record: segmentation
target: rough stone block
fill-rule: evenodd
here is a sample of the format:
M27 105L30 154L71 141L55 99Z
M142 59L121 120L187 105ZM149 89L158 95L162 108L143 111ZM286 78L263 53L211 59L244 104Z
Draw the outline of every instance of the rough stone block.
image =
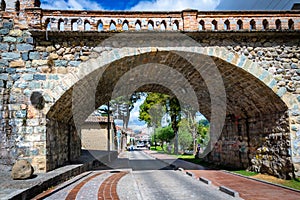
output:
M20 67L24 67L25 65L24 61L22 60L14 60L16 61L11 61L9 65L9 67L14 68Z
M3 28L8 29L12 29L13 27L13 22L12 21L10 22L4 22L3 24Z
M20 59L20 53L8 52L3 52L5 53L1 53L2 59L5 59L10 61L11 60L15 60Z
M36 67L39 66L47 65L48 61L46 60L33 60L32 62L32 66Z
M0 74L0 80L6 80L7 82L8 78L8 74L2 74L4 73Z
M22 60L27 61L28 61L29 57L28 52L24 52L20 55L22 55Z
M27 38L26 39L26 43L33 44L34 42L34 41L33 37L29 37Z
M5 35L9 33L9 29L5 28L1 29L0 30L0 35Z
M12 74L16 73L16 69L14 68L6 68L6 72L10 74Z
M21 37L23 33L21 30L17 29L13 30L10 30L9 35L12 36L17 37Z
M16 46L18 51L28 51L33 50L33 45L29 44L17 44Z
M34 60L39 60L40 58L40 53L38 52L30 52L29 55L29 59Z
M46 75L36 74L33 76L34 80L46 80Z
M8 66L8 60L0 59L0 67L4 67Z
M22 76L23 80L29 81L33 80L33 74L25 74Z
M9 44L5 43L0 43L0 50L4 51L8 51L9 49Z
M20 37L18 37L17 38L16 37L17 43L21 43L24 42L24 38Z
M79 66L81 63L80 61L70 61L69 64L70 66L75 67Z
M20 110L16 112L16 117L19 118L25 118L27 114L27 111L25 110Z
M27 179L31 177L33 175L34 171L34 170L30 163L26 160L18 160L14 165L12 169L11 176L14 180L20 179L21 180Z
M14 37L8 36L4 37L3 38L3 42L7 42L12 43L16 42L18 40Z
M55 62L55 66L60 67L66 67L68 62L69 61L63 60L56 60Z

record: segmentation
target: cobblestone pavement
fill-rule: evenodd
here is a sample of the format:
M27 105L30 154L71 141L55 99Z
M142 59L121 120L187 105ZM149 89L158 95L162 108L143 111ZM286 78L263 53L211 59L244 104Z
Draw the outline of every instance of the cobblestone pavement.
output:
M213 185L218 186L225 186L238 192L241 197L248 200L270 200L268 199L277 200L283 200L281 199L289 200L293 200L300 199L300 192L298 192L280 187L275 185L269 184L254 180L229 173L224 171L218 170L208 170L201 166L191 163L186 162L181 160L177 160L171 163L179 167L180 167L193 174L195 179L198 179L199 177L203 177L211 181ZM154 151L145 151L154 158L158 158L167 162L174 160L174 156L171 155L161 154Z

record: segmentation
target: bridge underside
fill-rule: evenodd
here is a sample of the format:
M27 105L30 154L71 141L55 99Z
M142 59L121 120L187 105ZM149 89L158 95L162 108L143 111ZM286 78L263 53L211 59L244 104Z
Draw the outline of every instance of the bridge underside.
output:
M135 56L122 58L96 70L86 76L65 93L55 104L47 114L48 121L47 126L47 169L51 170L69 160L76 158L80 153L80 138L76 130L93 110L104 104L112 98L117 97L119 90L166 93L172 95L180 94L182 88L191 88L195 93L199 111L210 120L211 116L212 100L207 84L216 80L213 74L208 77L204 77L202 72L211 67L217 67L221 75L226 93L226 116L225 123L220 136L211 153L206 156L206 161L232 168L250 169L255 171L267 173L283 178L290 178L293 172L290 154L290 142L287 106L272 90L259 80L249 73L219 58L196 54L188 53L183 57L173 52L159 51L152 53L146 53ZM197 67L187 60L197 57ZM190 100L186 94L187 98L181 96L187 104ZM182 76L178 77L175 72L179 72Z

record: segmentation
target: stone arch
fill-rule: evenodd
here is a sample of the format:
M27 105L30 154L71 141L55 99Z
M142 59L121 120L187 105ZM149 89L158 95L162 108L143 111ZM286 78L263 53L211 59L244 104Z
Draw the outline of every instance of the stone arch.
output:
M153 29L154 31L154 22L151 20L149 20L147 26L148 26L148 30L152 31Z
M276 30L281 30L282 28L282 24L280 19L277 19L275 22Z
M141 21L140 20L136 20L135 25L135 30L139 31L140 29L141 31Z
M212 26L212 30L218 30L218 24L216 20L213 20L211 24Z
M227 20L225 20L224 25L224 30L230 30L230 22L227 18Z
M15 2L15 11L18 12L20 11L20 1L18 0Z
M100 19L97 23L97 30L99 31L103 31L104 30L103 25L102 19L101 21Z
M165 21L166 20L162 20L160 24L160 29L161 31L165 31L167 29L167 25Z
M173 23L173 25L172 30L175 31L179 30L179 24L178 20L175 20Z
M6 9L6 4L5 0L1 0L1 11L5 11Z
M47 18L44 25L44 29L47 30L51 30L51 25L50 18Z
M89 21L87 20L85 20L84 23L84 31L90 31L91 29L91 25Z
M199 23L199 28L200 32L201 30L205 30L205 24L204 20L200 20Z
M193 86L197 94L203 94L201 98L206 105L200 103L200 107L205 116L210 116L209 95L206 91L206 86L202 85L201 76L193 73L193 67L186 60L171 51L182 52L188 52L190 60L197 54L201 55L203 59L208 58L212 59L220 71L224 79L224 83L229 96L227 108L228 115L226 121L228 126L232 124L239 123L241 127L241 131L244 130L246 121L257 119L262 120L269 113L278 112L279 114L273 116L275 120L285 119L287 107L285 103L281 100L283 96L277 93L276 82L270 74L261 68L255 63L249 60L244 56L230 52L226 48L220 47L198 47L194 48L168 47L147 48L149 47L131 48L126 48L115 49L109 52L105 52L99 57L88 61L80 66L79 73L68 74L64 79L61 84L54 89L53 97L56 101L55 105L50 109L47 115L49 117L54 117L58 121L67 123L73 120L70 108L70 100L74 86L78 85L85 88L80 96L88 96L89 88L94 84L87 80L95 80L99 73L101 74L100 81L100 85L93 85L97 88L101 87L101 90L96 89L96 97L103 97L101 100L97 98L96 106L110 99L109 92L113 90L114 85L119 78L132 67L146 60L151 63L152 59L156 62L166 64L179 71L186 77L191 77ZM150 85L141 88L141 90L150 91L161 91L161 87ZM81 122L96 107L92 106L79 115L82 116ZM265 95L265 99L255 98L258 95ZM90 104L86 101L80 98L80 103ZM180 65L178 65L172 60L176 57ZM242 167L246 167L248 161L243 161ZM226 131L223 137L231 137ZM268 104L262 104L265 100L271 101ZM261 144L256 144L255 148L259 148ZM210 153L211 160L216 159ZM190 75L194 74L193 77L198 77L194 80ZM64 110L58 108L64 105ZM121 74L118 74L122 67ZM70 98L66 102L65 98ZM143 75L148 73L139 73ZM74 106L80 108L82 106ZM241 76L244 79L240 80Z
M58 22L58 30L60 31L64 31L65 30L64 25L64 20L63 19L59 19Z
M71 30L74 31L78 31L78 19L72 19L71 22Z
M253 18L250 22L250 30L256 30L256 23L254 19Z
M113 20L110 21L109 30L112 31L116 31L117 29L116 22Z
M243 22L240 18L237 22L237 30L242 30L243 28Z
M267 19L264 19L262 22L263 26L263 30L268 30L269 28L269 23Z
M288 29L290 30L294 30L294 21L291 19L289 19L288 22Z
M125 19L122 25L122 30L124 31L128 31L129 29L129 22L126 20Z
M40 0L34 0L34 7L40 7L41 3Z

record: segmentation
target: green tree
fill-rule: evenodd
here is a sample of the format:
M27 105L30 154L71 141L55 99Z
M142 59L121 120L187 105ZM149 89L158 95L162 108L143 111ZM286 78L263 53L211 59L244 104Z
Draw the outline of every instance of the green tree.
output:
M203 119L198 122L197 131L197 142L203 144L205 146L206 146L209 140L209 129L210 125L208 120L204 119Z
M189 148L193 143L193 139L192 135L190 131L190 127L188 119L184 118L186 119L182 119L179 124L178 137L178 142L181 147L181 150L185 150Z
M174 132L171 126L167 126L165 127L160 127L155 130L157 137L157 139L161 142L162 146L162 150L163 148L164 141L165 142L170 142L174 137Z
M175 137L174 142L174 154L178 154L178 125L181 119L181 110L179 102L177 98L175 97L169 97L166 104L167 112L171 118L171 125L174 132Z

